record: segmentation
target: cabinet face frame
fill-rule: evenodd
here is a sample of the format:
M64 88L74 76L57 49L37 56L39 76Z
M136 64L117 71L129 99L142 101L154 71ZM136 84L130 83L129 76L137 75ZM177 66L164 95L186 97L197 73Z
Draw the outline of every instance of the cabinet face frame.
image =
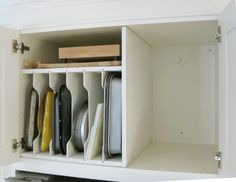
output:
M232 0L230 4L226 8L219 16L219 24L221 27L222 34L221 37L221 43L219 43L219 96L219 116L220 120L219 127L219 149L222 153L222 169L219 170L219 174L228 175L236 175L236 161L235 154L236 150L235 139L235 130L236 132L235 118L236 118L234 109L236 105L235 98L236 96L234 92L235 88L235 71L236 67L235 62L236 54L235 56L236 36L236 1Z
M127 76L126 63L122 65L122 76L124 83L123 82L122 94L124 94L122 98L123 106L124 104L123 110L123 114L122 129L124 133L122 136L123 144L123 154L125 157L123 158L122 165L124 167L126 167L131 160L127 158L127 149L128 145L127 140L127 133L129 128L126 127L127 121L127 105L126 89L127 83L124 78ZM228 119L229 119L226 113L221 113L220 119L221 117L220 132L220 149L224 154L224 151L227 155L227 141L228 129L224 122ZM221 102L220 110L223 112L227 112L228 107L226 106L227 104L225 99L229 99L227 95L226 97L228 98L222 98L223 97L225 97L227 90L228 86L225 82L228 77L227 77L225 72L223 71L228 71L226 67L230 65L221 65L223 66L223 70L221 70L223 75L219 75L223 78L219 78L224 86L225 90L223 89L221 90ZM235 29L235 24L230 27L229 21L228 20L228 24L224 24L225 20L225 18L229 18L230 15L234 15L234 13L231 13L223 15L220 18L220 23L229 28L225 28L226 32L223 31L223 38L225 34L226 33L231 31ZM3 156L8 160L9 158L9 161L2 163L3 160L1 159L0 165L5 164L11 163L17 161L17 160L19 156L15 154L12 154L8 153L7 156ZM1 148L9 148L5 150L7 150L11 147L9 143L10 140L6 138L5 134L4 133L4 137L2 137L2 144ZM226 55L226 58L228 58L225 52L226 50L226 43L223 42L222 47L225 50L220 51L220 56L221 62L224 62ZM127 61L126 57L128 53L126 52L127 46L126 44L122 44L122 48L123 50L122 54L124 58L123 62ZM12 133L11 127L6 129L7 125L5 123L1 123L4 128L5 133ZM19 60L19 53L17 53L17 55L11 57L11 60ZM123 28L122 31L122 39L126 40L127 36L123 35L123 32L128 31ZM17 39L19 39L19 32L14 30L14 34ZM231 5L230 6L235 8L235 1L232 1ZM7 112L5 109L5 115L1 117L6 117L6 114L10 112L10 110ZM227 8L226 10L232 11L236 11L231 8ZM14 135L18 135L18 139L19 137L19 131L17 131ZM19 126L19 123L14 123L14 126ZM18 63L14 63L16 64L15 66L19 68L19 67ZM230 157L226 157L226 160L230 160ZM232 20L231 23L236 23L235 22L235 20ZM10 32L10 30L6 29L4 30ZM17 74L16 76L14 72L15 77L13 78L17 78ZM5 56L8 56L9 51ZM9 35L13 37L13 34ZM16 87L19 87L18 83ZM225 108L221 108L224 106L226 107ZM224 164L223 167L224 169Z

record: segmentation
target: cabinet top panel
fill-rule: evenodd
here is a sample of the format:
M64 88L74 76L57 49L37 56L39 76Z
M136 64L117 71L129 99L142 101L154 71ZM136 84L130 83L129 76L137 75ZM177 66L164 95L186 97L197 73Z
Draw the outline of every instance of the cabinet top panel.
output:
M25 34L21 36L23 37L27 37L40 40L43 41L56 45L60 47L82 46L91 45L96 45L113 44L117 44L121 43L121 27L110 27L108 28L97 28L81 29L73 30L57 31L38 33Z
M22 68L21 73L25 74L29 74L46 73L44 74L51 73L62 73L73 72L77 73L90 72L94 72L111 71L118 71L118 72L122 71L122 66L112 66L110 67L88 67L72 68L60 68L44 69L23 69Z
M167 23L153 24L149 24L129 26L129 28L137 34L152 46L184 46L189 45L187 46L206 45L213 45L217 43L216 38L215 40L215 35L217 32L218 25L217 21L213 20L209 21L201 21L187 22Z

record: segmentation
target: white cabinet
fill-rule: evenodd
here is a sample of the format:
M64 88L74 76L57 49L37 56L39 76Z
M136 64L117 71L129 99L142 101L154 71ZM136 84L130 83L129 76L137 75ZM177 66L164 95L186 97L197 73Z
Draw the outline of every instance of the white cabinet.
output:
M0 124L0 136L1 166L15 162L12 169L88 178L94 178L106 180L131 181L143 181L203 178L222 176L236 176L235 139L236 126L234 122L235 116L234 108L236 104L236 96L234 79L235 71L236 23L236 14L235 1L233 1L220 16L218 20L187 21L137 25L130 25L126 27L113 27L36 33L30 34L22 34L2 28L0 38L1 74L0 111L1 115ZM20 140L24 133L25 107L25 102L29 89L34 86L43 94L48 86L58 91L59 83L65 83L74 95L84 86L84 92L74 98L76 102L80 98L97 96L92 100L97 100L102 90L102 81L106 72L122 72L122 156L107 160L100 156L92 160L84 160L83 155L74 151L69 142L67 156L54 155L51 150L42 154L38 148L39 140L34 141L34 152L12 151L12 139ZM21 63L25 60L48 60L57 61L57 51L59 47L81 45L113 44L114 43L121 43L122 53L122 66L114 67L69 68L51 69L21 69ZM23 42L31 49L22 54L11 52L12 38ZM215 159L216 152L222 152L221 165ZM221 43L216 42L215 34L221 34ZM94 114L94 108L91 108L91 119Z

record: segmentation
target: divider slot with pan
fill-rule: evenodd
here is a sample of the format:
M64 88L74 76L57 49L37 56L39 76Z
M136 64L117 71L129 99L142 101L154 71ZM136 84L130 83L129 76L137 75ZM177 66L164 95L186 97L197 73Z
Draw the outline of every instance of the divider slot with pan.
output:
M45 122L45 112L48 112L44 109L46 109L46 105L45 101L47 93L49 90L49 75L47 74L33 74L33 88L38 92L39 98L38 110L37 121L38 135L34 141L33 144L33 152L34 154L42 152L47 152L49 149L49 143L51 139L51 121L50 119ZM51 109L49 108L48 108L49 110ZM49 116L48 116L49 118L51 117Z
M33 88L33 76L32 74L28 74L26 75L20 75L20 79L22 80L20 90L20 126L23 126L19 128L21 129L20 130L21 138L24 138L24 141L27 142L29 127L30 102L31 89Z
M86 114L86 107L88 107L88 95L83 85L83 74L81 73L67 73L67 86L71 93L72 97L72 101L71 106L72 104L71 115L71 137L67 144L67 157L71 157L72 156L77 158L78 159L83 159L83 147L81 147L82 139L80 136L81 132L80 132L82 127L80 126L78 129L77 125L78 119L80 119L81 111L85 111L84 114ZM86 131L84 129L82 133L86 135ZM82 117L82 119L84 118L86 122L86 118ZM85 129L88 128L85 125ZM79 131L76 130L79 129Z
M103 162L104 162L108 164L111 162L117 162L117 161L121 162L122 144L122 86L121 73L119 72L102 72L102 84L104 91L104 112L103 135Z
M66 74L60 73L49 73L49 85L52 90L53 90L55 95L54 94L53 109L52 134L52 140L50 141L50 145L49 149L50 153L50 156L61 153L60 152L60 143L59 136L60 138L59 127L59 115L58 94L61 87L61 86L66 84Z
M85 147L84 151L85 155L85 160L92 160L90 159L96 160L100 162L102 161L102 141L101 144L96 146L97 147L91 146L88 145L96 145L96 142L90 142L91 132L94 125L95 119L102 119L97 112L97 110L101 112L103 109L103 98L104 94L103 89L101 83L101 73L89 72L84 72L84 86L86 89L88 93L88 106L89 126L89 138L85 143ZM98 104L101 104L100 106L98 108ZM102 134L101 136L101 142L102 140ZM96 109L99 108L100 107L100 109Z

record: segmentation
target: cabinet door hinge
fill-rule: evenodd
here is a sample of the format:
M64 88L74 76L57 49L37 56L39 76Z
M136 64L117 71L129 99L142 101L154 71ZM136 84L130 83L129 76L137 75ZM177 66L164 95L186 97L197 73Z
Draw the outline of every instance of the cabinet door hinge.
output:
M218 168L220 168L221 170L222 166L222 152L217 152L215 156L215 160L218 161Z
M222 42L222 27L220 26L218 26L218 33L215 34L215 37L216 39L219 43Z
M13 40L12 45L12 49L15 54L19 49L21 52L21 54L24 54L25 51L29 51L30 49L30 47L26 46L25 45L25 44L21 42L22 43L18 43L18 41L17 40Z
M22 137L20 141L17 141L17 139L12 139L12 150L13 152L17 152L18 149L22 149L21 150L25 147L25 143L24 138L23 139Z

